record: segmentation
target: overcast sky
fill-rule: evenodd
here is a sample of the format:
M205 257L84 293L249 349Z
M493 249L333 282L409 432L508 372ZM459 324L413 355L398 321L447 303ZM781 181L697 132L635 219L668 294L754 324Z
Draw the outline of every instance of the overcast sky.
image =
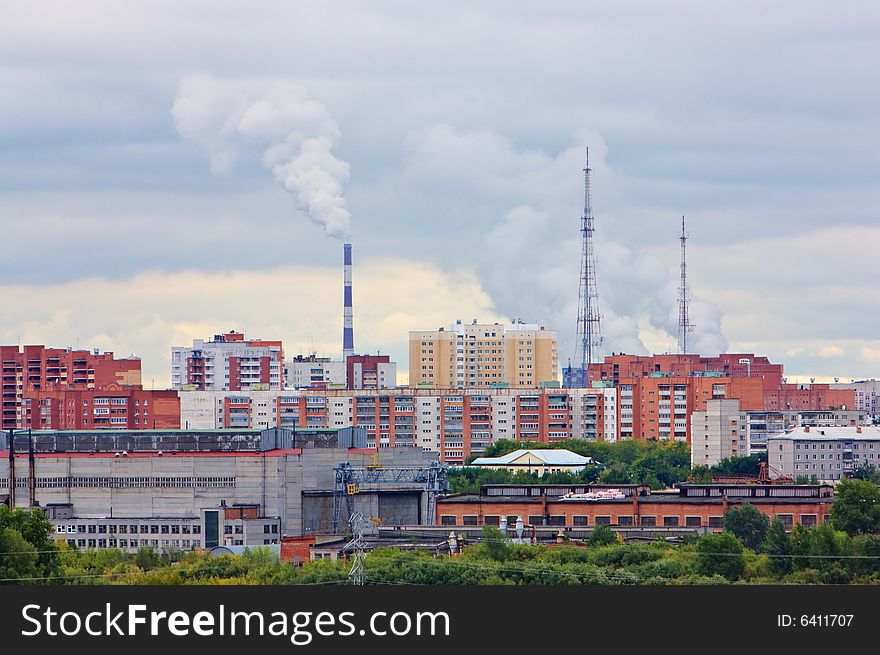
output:
M0 342L93 347L142 356L145 384L168 385L171 347L232 328L265 339L282 338L288 354L311 351L338 357L341 347L341 243L348 234L354 245L355 342L359 352L390 351L405 374L407 332L461 320L535 320L559 331L561 361L573 357L584 149L590 146L601 311L607 352L674 352L680 216L687 215L694 348L706 353L754 352L784 363L791 379L880 376L880 44L880 5L875 2L480 2L247 2L68 2L6 3L0 26Z

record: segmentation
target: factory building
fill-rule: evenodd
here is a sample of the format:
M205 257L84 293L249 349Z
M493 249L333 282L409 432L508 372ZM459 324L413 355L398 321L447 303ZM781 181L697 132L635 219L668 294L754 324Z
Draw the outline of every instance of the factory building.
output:
M27 345L23 346L0 346L0 396L2 400L2 412L0 416L0 428L5 430L24 427L26 414L24 401L27 394L37 391L67 389L103 389L109 387L139 387L141 383L141 360L135 357L118 359L110 352L101 353L97 350L91 351L68 348L47 348L42 345Z
M409 384L414 387L455 388L488 387L504 385L512 387L537 387L558 382L558 357L556 332L541 325L518 322L510 324L479 324L475 321L467 326L459 320L450 329L440 328L434 331L411 331L409 335Z
M340 430L303 430L127 431L40 431L15 433L11 457L9 433L0 436L0 493L12 498L14 507L42 507L55 527L56 537L83 548L121 548L131 550L146 546L162 549L208 548L220 545L259 545L279 543L281 537L333 533L335 503L340 504L338 525L346 525L349 499L353 509L382 519L385 525L417 525L428 520L428 499L424 484L404 481L387 484L361 484L356 493L340 503L334 468L343 463L376 471L386 467L428 467L437 457L418 448L377 452L366 447L365 433L357 428Z
M212 341L194 340L191 347L172 347L172 385L174 389L225 390L239 391L250 389L282 389L284 385L283 348L282 341L247 340L244 334L232 331L215 335Z
M809 426L803 426L781 435L770 436L767 440L768 464L774 469L793 478L804 477L825 482L836 482L850 476L854 469L866 464L880 469L880 428L873 426L845 426L813 428Z
M828 520L833 497L832 487L823 485L768 485L682 484L672 491L652 492L648 486L634 485L529 485L483 485L479 494L449 494L438 499L436 524L444 527L493 525L498 526L502 517L506 517L508 525L514 525L519 517L526 526L556 526L563 530L607 525L623 528L661 528L672 529L683 527L722 530L725 511L747 502L771 518L778 518L788 529L797 524L809 527ZM576 495L566 498L569 493Z

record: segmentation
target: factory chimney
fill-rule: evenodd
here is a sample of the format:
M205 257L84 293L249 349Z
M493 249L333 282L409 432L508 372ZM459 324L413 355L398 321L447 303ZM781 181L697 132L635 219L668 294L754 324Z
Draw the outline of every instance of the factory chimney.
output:
M352 317L352 283L351 268L352 264L351 251L351 244L344 244L344 312L343 316L344 320L343 333L343 360L354 354L353 320Z

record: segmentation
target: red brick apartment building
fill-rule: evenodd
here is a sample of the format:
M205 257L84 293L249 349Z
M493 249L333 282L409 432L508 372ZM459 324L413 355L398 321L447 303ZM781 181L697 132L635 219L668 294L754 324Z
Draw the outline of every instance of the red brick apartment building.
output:
M0 393L2 397L2 416L0 420L0 429L22 428L24 399L26 395L50 389L74 388L87 390L111 387L139 387L141 383L141 359L135 358L115 359L112 352L99 353L95 351L49 348L42 345L27 345L23 347L15 346L0 346Z
M173 390L145 390L139 387L107 387L93 390L64 388L26 392L23 402L19 427L41 430L69 430L120 429L133 430L180 429L180 403L177 392Z
M676 377L686 377L712 374L727 378L740 378L747 377L760 378L765 391L778 388L782 383L783 365L770 363L768 358L751 354L735 354L729 353L711 357L704 357L694 354L675 354L644 356L618 354L606 356L603 363L589 365L588 376L591 383L601 381L609 382L616 385L625 378L649 377L654 374L664 374Z
M827 384L782 384L778 388L765 392L764 399L765 410L816 410L855 409L855 389L833 389Z
M668 377L661 373L654 373L649 377L621 377L618 382L620 439L648 440L653 439L691 442L690 415L696 411L705 411L707 400L736 398L740 401L740 409L744 411L763 409L763 380L756 377Z
M682 484L677 489L667 492L651 492L648 487L640 485L614 485L626 496L620 499L588 500L563 499L563 494L610 488L609 485L484 485L478 494L453 494L437 499L436 524L443 526L466 526L499 525L500 517L506 517L510 528L521 518L526 526L558 526L562 528L586 528L605 525L627 528L682 527L722 529L723 514L731 507L747 502L771 518L778 518L789 529L796 524L810 527L827 520L833 499L833 488L826 485L766 485Z

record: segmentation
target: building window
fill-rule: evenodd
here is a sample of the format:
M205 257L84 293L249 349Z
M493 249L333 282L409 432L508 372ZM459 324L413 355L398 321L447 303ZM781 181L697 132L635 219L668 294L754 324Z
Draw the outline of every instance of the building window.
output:
M686 516L686 521L685 525L688 527L701 527L702 523L702 518L699 516Z
M708 520L708 526L711 528L723 528L723 516L710 516Z
M554 526L565 526L565 515L551 515L549 518L549 525Z
M488 515L484 517L484 525L491 525L496 526L500 525L500 517L496 515Z
M791 529L793 525L793 514L779 514L775 516L777 517L786 529Z
M611 516L595 516L595 525L610 525L611 521Z
M801 514L801 525L804 527L813 527L817 525L817 514Z
M664 527L675 527L679 526L679 516L663 516L663 523Z
M441 518L441 525L456 525L457 523L456 516L452 515L442 515Z
M640 522L642 527L656 527L656 516L641 516Z
M462 517L463 521L463 525L468 526L474 526L478 525L478 517L475 515L466 515Z
M618 525L624 527L633 526L633 517L630 515L623 515L618 517Z
M544 517L541 515L529 515L528 518L528 524L532 526L539 526L543 525L544 521Z
M588 516L573 516L573 526L589 526L588 520Z

